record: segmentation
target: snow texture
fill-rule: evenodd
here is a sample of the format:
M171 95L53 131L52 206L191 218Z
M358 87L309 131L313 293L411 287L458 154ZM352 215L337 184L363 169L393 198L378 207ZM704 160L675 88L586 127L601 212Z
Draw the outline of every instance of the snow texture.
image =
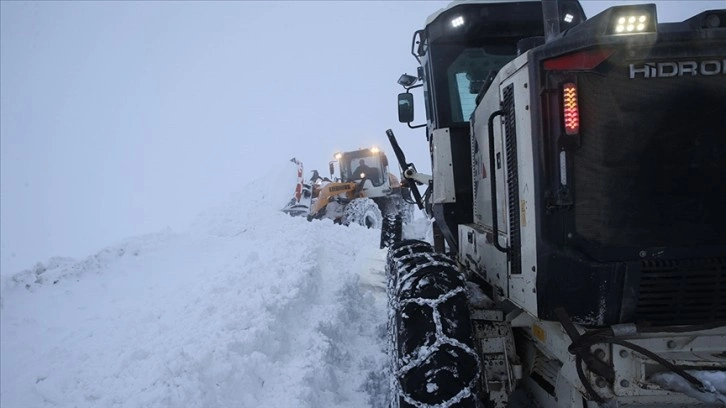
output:
M389 389L386 337L385 250L379 249L379 231L357 226L344 227L327 220L309 222L303 217L293 218L279 211L292 195L295 180L294 169L285 167L261 177L227 202L200 215L186 232L177 233L169 230L128 239L81 260L53 258L2 281L0 296L0 407L48 407L382 407L388 405Z
M687 372L700 381L704 386L706 392L698 390L690 383L677 374L670 372L660 372L651 376L650 380L664 388L682 393L706 403L720 403L726 406L726 372L720 371L688 370Z

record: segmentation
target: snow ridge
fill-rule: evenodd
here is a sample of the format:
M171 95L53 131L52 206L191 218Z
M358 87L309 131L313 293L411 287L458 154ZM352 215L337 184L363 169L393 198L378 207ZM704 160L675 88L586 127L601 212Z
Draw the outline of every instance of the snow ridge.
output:
M371 283L382 279L385 251L378 249L379 232L354 225L347 228L324 221L309 222L302 218L292 218L278 211L287 200L293 185L281 183L288 175L280 169L245 187L247 192L199 216L187 231L176 233L168 231L131 238L80 261L56 257L7 279L2 286L0 316L0 406L66 407L85 406L122 407L316 407L325 406L380 407L387 406L387 360L385 347L386 291Z

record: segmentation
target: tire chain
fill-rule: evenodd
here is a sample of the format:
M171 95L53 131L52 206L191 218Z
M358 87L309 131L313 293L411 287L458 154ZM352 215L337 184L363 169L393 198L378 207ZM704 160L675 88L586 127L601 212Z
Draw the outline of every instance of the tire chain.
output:
M365 220L367 215L366 211L369 207L374 207L376 224L375 228L379 228L382 223L383 219L382 215L378 206L371 198L358 198L353 200L347 205L346 205L343 211L343 225L349 225L352 223L358 224L362 226L367 227Z
M383 217L383 222L381 230L381 237L380 248L390 247L397 242L401 241L402 237L402 220L400 215L392 214L388 214Z
M391 387L393 394L392 406L433 407L476 407L476 389L480 364L478 355L471 344L470 323L462 325L453 318L451 305L463 304L466 310L466 295L464 278L457 269L454 260L442 254L435 253L431 245L423 241L405 240L391 246L387 261L389 305L389 351L392 364ZM424 340L416 342L411 350L402 350L408 344L399 344L399 323L409 317L404 310L410 310L433 320L422 322L421 326L433 326L433 332L426 331ZM447 389L442 391L450 395L436 394L439 384L426 381L443 371L455 378L469 374L471 378L462 378L453 390ZM401 381L406 380L415 380L419 387L415 396ZM449 312L450 316L442 315L442 310ZM441 358L449 364L440 365ZM421 386L425 386L426 392L422 394ZM460 326L465 328L462 333Z

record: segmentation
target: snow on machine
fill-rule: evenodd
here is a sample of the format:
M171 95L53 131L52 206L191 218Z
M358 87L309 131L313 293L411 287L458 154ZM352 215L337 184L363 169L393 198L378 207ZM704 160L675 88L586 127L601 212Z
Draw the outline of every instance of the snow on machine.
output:
M311 179L306 182L303 178L303 166L300 161L292 159L298 166L298 179L294 196L283 211L295 216L307 216L309 220L327 218L344 225L357 224L370 228L382 229L382 247L396 240L400 240L402 224L410 222L413 216L413 202L409 187L389 171L389 164L386 155L376 147L352 151L336 153L334 160L329 163L330 178L323 178L314 170Z
M399 120L413 128L424 125L432 159L432 176L422 175L402 160L404 179L411 183L431 179L429 192L416 198L434 220L434 243L406 240L392 245L387 255L393 407L673 407L726 405L726 10L704 11L681 22L658 23L654 4L613 6L587 20L576 0L492 1L456 1L429 17L424 28L415 32L411 50L420 65L416 75L402 75L398 82L406 89L398 99ZM426 124L413 125L413 92L422 92L426 105Z

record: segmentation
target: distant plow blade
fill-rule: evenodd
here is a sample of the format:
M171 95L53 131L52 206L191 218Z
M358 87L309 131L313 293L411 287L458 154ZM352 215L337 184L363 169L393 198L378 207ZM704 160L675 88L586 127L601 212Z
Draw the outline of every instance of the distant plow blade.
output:
M293 197L282 210L284 212L292 216L308 216L312 202L312 185L304 182L303 171L303 163L295 158L290 160L297 165L297 180Z
M299 200L297 193L291 200L282 210L284 212L292 216L305 216L309 215L310 209L312 202L312 186L309 184L303 184L300 191Z

